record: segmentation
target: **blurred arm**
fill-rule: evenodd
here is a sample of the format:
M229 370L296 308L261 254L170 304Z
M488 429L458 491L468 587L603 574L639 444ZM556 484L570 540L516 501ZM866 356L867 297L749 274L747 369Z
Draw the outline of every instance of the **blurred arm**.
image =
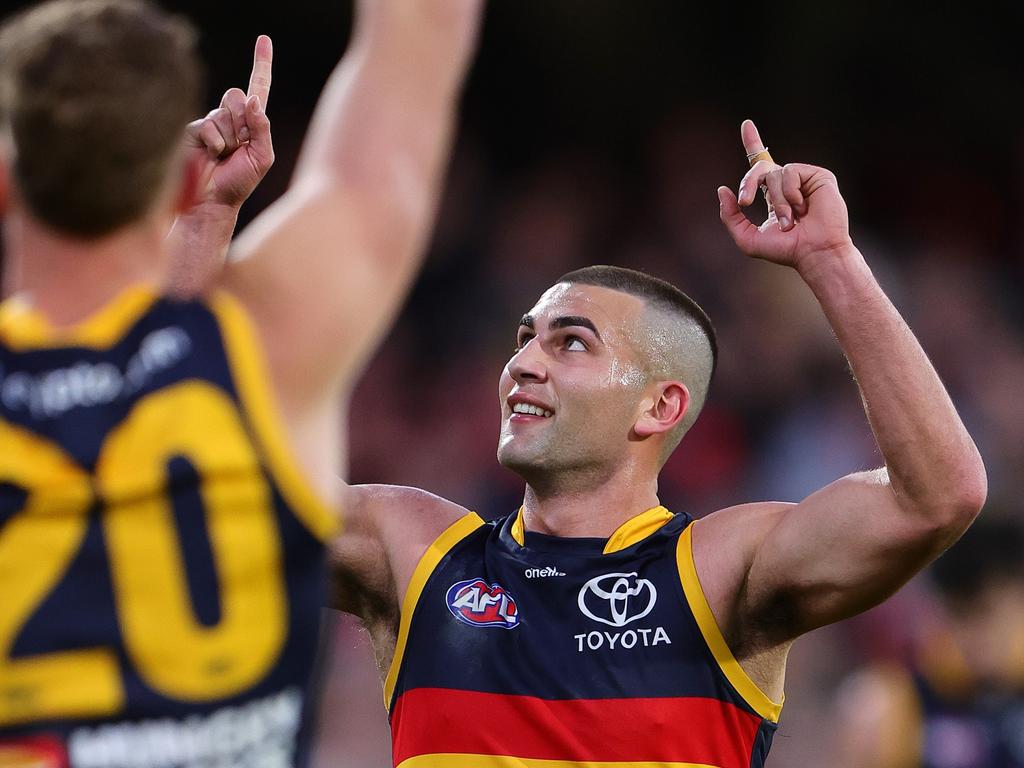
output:
M264 338L280 392L299 406L334 394L339 386L349 384L391 319L417 267L429 233L453 127L457 97L476 34L482 0L362 0L350 48L330 78L320 99L289 192L254 221L237 240L235 257L224 272L223 281L251 309Z
M836 755L833 764L838 768L920 768L922 747L924 735L920 699L910 675L906 670L894 664L880 665L859 671L844 683L837 696L836 719Z
M168 289L174 295L187 298L201 294L216 278L224 265L237 221L239 207L215 204L198 206L177 218L168 237L168 246L171 252L171 267Z

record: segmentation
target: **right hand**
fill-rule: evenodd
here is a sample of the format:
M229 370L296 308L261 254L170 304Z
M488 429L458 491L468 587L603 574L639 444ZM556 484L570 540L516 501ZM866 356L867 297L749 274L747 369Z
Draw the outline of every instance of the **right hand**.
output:
M852 248L846 204L839 191L835 175L825 168L798 163L783 166L762 158L752 166L741 182L737 193L724 186L719 188L720 217L738 247L746 255L792 267L802 274L807 270L836 255L842 254ZM759 188L765 189L770 208L768 218L759 226L750 221L742 210L755 202ZM766 149L752 121L746 120L740 128L745 151L750 155Z
M225 91L219 106L204 117L190 123L186 129L186 145L191 153L202 154L205 159L201 174L204 184L196 207L211 204L239 208L269 171L274 161L270 123L265 111L271 87L273 49L271 39L262 34L256 41L253 66L247 94L237 87Z

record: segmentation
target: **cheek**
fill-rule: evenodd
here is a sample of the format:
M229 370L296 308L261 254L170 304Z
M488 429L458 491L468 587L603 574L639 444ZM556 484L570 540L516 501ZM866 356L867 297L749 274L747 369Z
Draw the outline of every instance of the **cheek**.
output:
M636 391L646 386L647 378L643 371L632 362L618 359L613 359L610 365L606 387L622 390Z
M499 397L502 403L504 402L514 385L514 381L510 375L508 365L506 365L499 376L498 391Z
M563 407L568 402L574 419L583 424L606 425L618 432L622 421L632 417L633 407L633 391L626 391L616 382L609 380L603 380L598 382L594 381L569 387L564 390L568 397L564 398Z

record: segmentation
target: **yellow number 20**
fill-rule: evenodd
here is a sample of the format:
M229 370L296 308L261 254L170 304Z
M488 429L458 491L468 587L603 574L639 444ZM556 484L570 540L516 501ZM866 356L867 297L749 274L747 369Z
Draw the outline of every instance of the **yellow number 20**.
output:
M139 401L124 421L104 439L96 469L94 496L88 475L57 446L0 421L0 480L29 490L27 505L0 530L0 579L4 596L0 603L0 725L43 719L116 715L125 701L114 648L61 651L14 659L10 655L19 630L67 570L85 535L88 510L99 497L119 621L131 665L149 686L165 696L182 701L209 701L237 694L260 680L273 666L285 641L287 612L279 539L270 493L251 442L232 401L213 385L191 380L156 392ZM219 581L220 621L208 627L196 621L167 485L167 462L177 455L188 459L198 472L206 525Z

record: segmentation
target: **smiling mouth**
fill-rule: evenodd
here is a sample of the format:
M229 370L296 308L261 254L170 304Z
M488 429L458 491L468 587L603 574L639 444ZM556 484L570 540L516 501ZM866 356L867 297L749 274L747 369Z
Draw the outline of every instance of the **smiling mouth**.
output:
M516 403L512 408L513 415L526 415L544 418L550 418L553 414L552 412L537 406L525 403Z

